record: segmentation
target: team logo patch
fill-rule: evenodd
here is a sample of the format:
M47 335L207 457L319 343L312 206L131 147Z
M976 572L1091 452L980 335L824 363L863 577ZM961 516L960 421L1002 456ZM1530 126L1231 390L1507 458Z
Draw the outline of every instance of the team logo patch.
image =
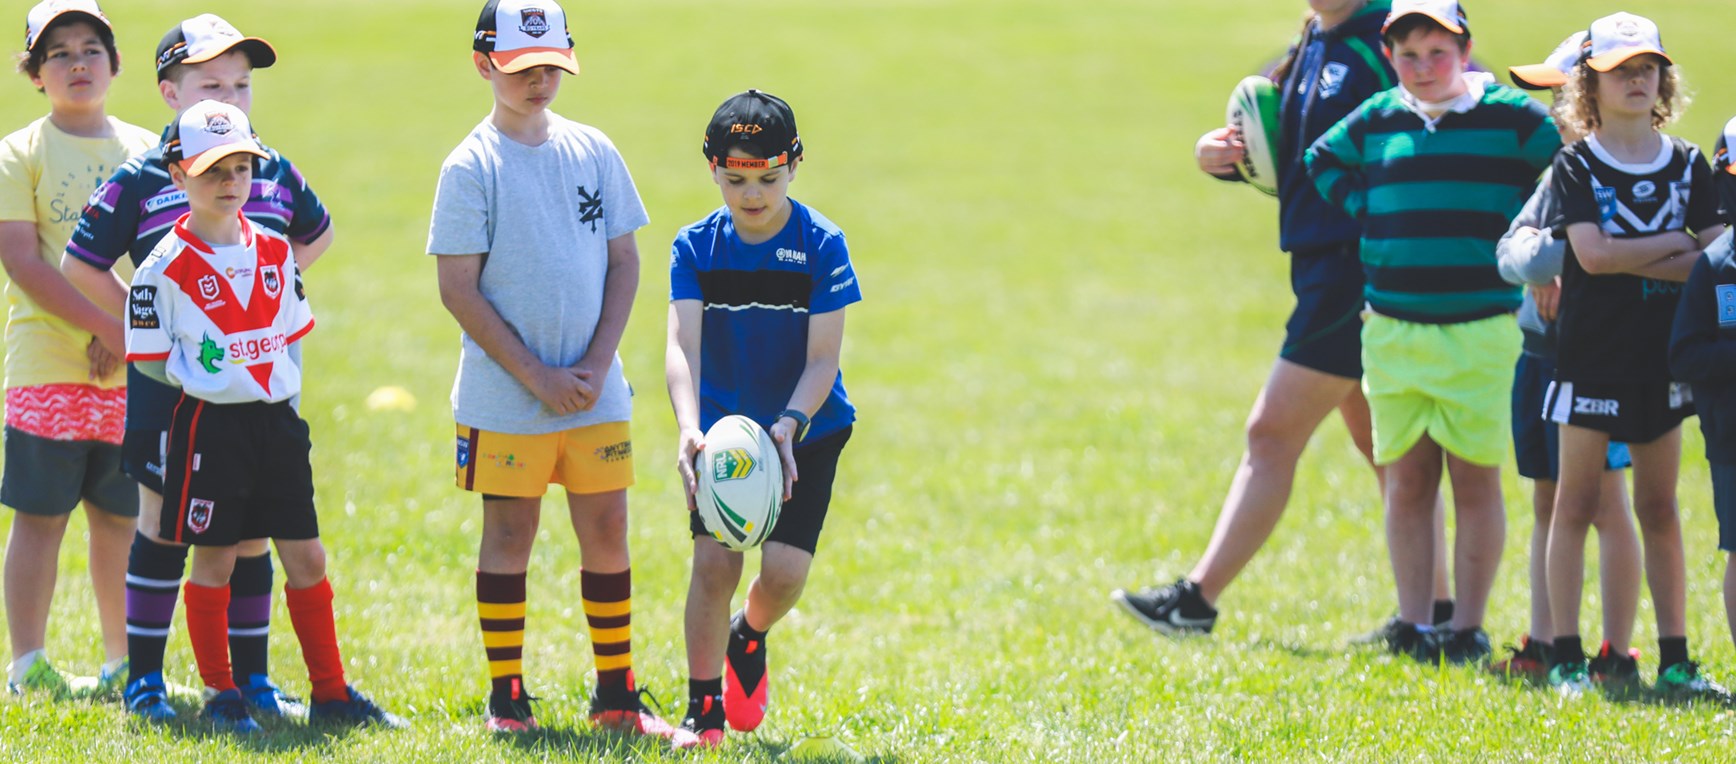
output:
M216 374L222 370L217 364L225 358L225 353L222 347L210 338L207 332L203 337L199 349L198 363L209 373Z
M221 112L213 111L205 114L205 130L211 134L220 136L229 134L234 128L227 115Z
M526 8L521 11L521 22L518 29L534 38L539 38L546 34L550 28L544 10L539 8Z
M632 446L631 441L624 441L594 449L595 456L601 461L609 463L622 461L632 457Z
M266 265L259 268L259 275L264 293L269 297L275 299L280 295L282 286L279 266L273 265Z
M1613 219L1616 214L1617 200L1616 191L1613 187L1599 186L1593 186L1594 197L1600 211L1600 222L1607 222Z
M1736 285L1725 284L1716 286L1716 299L1718 311L1718 319L1720 327L1729 327L1736 326Z
M128 307L131 328L138 329L160 329L160 320L155 305L157 287L148 285L132 286L130 291Z
M197 283L200 295L203 299L212 300L217 298L220 292L220 288L219 283L215 274L209 274L200 277Z
M461 437L456 439L456 464L458 468L463 469L469 467L471 460L471 449L469 440Z
M1350 70L1347 65L1337 62L1330 62L1323 68L1320 78L1320 98L1332 98L1340 92L1347 79Z
M196 534L203 534L208 530L211 524L215 508L213 500L190 499L187 518L187 527Z
M745 449L738 448L727 450L714 456L712 465L714 481L720 482L741 479L748 477L756 466L756 462Z
M1655 197L1657 189L1655 182L1648 180L1642 180L1635 183L1632 188L1633 194L1636 201L1650 201Z
M597 231L597 222L603 218L603 208L600 190L595 193L590 193L584 185L580 185L577 190L579 201L578 210L580 214L579 222L582 224L589 223L593 233Z

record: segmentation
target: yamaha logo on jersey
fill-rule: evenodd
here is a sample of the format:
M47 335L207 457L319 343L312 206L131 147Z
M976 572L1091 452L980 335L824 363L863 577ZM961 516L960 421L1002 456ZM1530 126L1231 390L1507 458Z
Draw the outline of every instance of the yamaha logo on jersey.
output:
M275 299L280 295L282 285L279 266L273 265L266 265L259 268L259 275L264 293L270 298Z
M212 274L208 274L200 277L198 281L198 286L201 297L207 300L212 300L218 297L220 290L219 284L216 275Z
M187 518L187 527L196 534L204 534L209 528L213 519L214 509L214 500L190 499Z
M519 30L535 38L540 38L549 31L549 26L544 9L537 8L526 8L521 11L521 22Z

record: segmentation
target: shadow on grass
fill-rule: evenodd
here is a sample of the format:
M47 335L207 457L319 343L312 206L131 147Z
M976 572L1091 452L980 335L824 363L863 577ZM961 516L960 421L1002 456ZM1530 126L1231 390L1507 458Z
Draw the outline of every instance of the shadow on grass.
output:
M129 715L129 724L142 729L158 730L169 736L194 741L226 741L256 753L308 752L332 746L354 732L357 728L345 725L308 724L301 720L256 718L262 729L256 734L237 734L216 729L201 713L202 705L172 699L171 704L179 714L174 720L163 722L149 722Z
M757 737L750 739L743 737L740 743L732 750L748 752L747 761L783 761L783 756L802 741L774 740ZM904 760L896 755L862 755L858 753L861 758L851 758L847 756L798 756L790 760L806 763L823 764L856 764L861 761L871 764L896 764ZM730 745L727 737L725 747Z
M1328 646L1310 645L1267 638L1253 639L1246 644L1249 649L1282 652L1297 658L1319 660L1331 659L1345 655L1347 650L1338 646Z

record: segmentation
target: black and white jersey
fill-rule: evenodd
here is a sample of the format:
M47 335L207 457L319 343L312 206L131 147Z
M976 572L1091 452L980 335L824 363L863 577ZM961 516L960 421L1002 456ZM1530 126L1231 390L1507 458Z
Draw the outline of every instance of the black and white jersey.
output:
M1697 146L1679 138L1661 135L1658 154L1643 164L1624 163L1611 156L1593 136L1564 148L1555 158L1552 188L1562 210L1556 233L1564 241L1568 225L1594 222L1613 238L1634 238L1675 231L1696 232L1719 224L1718 203L1709 163ZM1557 379L1573 381L1668 381L1667 348L1681 284L1627 274L1588 275L1569 242L1562 272Z

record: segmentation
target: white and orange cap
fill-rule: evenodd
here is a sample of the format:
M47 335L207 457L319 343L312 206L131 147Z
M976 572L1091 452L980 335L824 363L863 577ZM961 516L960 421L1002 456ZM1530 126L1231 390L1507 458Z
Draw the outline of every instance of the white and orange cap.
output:
M27 14L25 49L26 53L33 52L35 47L49 27L68 14L78 14L99 23L112 34L112 25L94 0L44 0L33 7Z
M574 54L574 44L568 29L564 10L555 0L488 0L479 16L473 41L473 50L488 55L498 70L509 74L540 66L554 66L576 75L581 70Z
M1397 21L1406 16L1417 14L1427 16L1455 35L1464 34L1468 31L1467 16L1462 6L1455 0L1394 0L1382 28L1383 33Z
M1517 87L1532 90L1544 90L1564 86L1573 70L1583 57L1589 35L1587 31L1578 31L1566 38L1542 63L1509 67L1509 72Z
M165 162L180 165L189 175L200 175L221 159L239 153L245 153L268 159L268 155L255 138L247 114L234 106L214 100L203 100L182 112L170 126L163 145Z
M214 14L207 13L182 21L166 33L159 43L157 50L156 67L159 80L163 80L169 67L179 64L196 64L209 61L237 48L244 52L253 68L258 69L270 67L276 62L277 56L274 48L266 41L260 38L245 36L229 22Z
M1664 51L1658 26L1649 19L1625 12L1621 12L1595 20L1589 30L1590 43L1587 63L1594 71L1610 72L1635 56L1650 54L1660 56L1668 64L1674 63Z

